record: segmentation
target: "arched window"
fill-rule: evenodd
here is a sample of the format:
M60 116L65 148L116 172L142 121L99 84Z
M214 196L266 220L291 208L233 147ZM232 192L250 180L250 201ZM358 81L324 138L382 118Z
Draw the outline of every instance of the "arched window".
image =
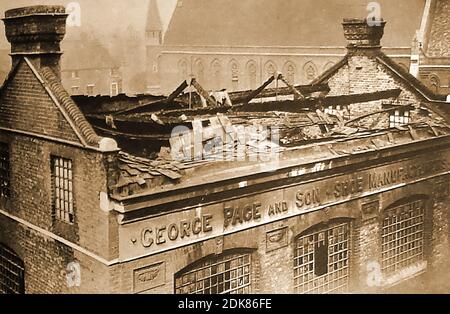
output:
M438 93L440 88L440 81L439 77L435 74L431 74L429 77L429 81L431 86L431 88L434 93Z
M277 67L275 63L271 61L268 61L265 66L265 70L267 77L268 78L275 75L277 71Z
M212 79L213 85L213 89L216 90L220 90L222 87L221 78L222 72L222 67L219 61L217 59L213 61L211 65L212 75L213 81Z
M287 81L291 84L295 84L295 80L296 70L295 65L291 62L287 62L284 67L283 72L284 75Z
M178 69L180 77L180 81L186 80L188 77L189 72L188 69L188 63L186 59L183 59L179 61L178 65Z
M188 267L175 275L175 294L246 294L251 293L252 273L251 252L247 250L241 251L228 252L217 256L210 256L203 259L193 265Z
M238 91L239 89L239 66L237 62L238 61L232 60L230 64L231 82L233 92L234 91Z
M252 60L247 63L247 70L249 81L249 88L253 90L256 89L257 85L257 66L255 61Z
M309 82L316 78L317 74L317 69L313 62L307 62L304 67L304 74L307 81L308 82Z
M424 260L424 231L425 209L425 198L418 196L387 208L383 213L382 232L382 259L381 268L383 275L388 277L409 266L419 263Z
M296 293L306 294L307 293L343 293L348 292L349 278L350 233L351 227L349 221L336 220L325 225L319 225L310 229L298 237L295 242L294 261L294 288Z
M194 69L194 75L196 79L200 84L204 84L205 80L204 71L204 67L203 63L201 59L199 59L195 62Z
M0 244L0 294L21 294L25 293L25 284L24 277L25 279L24 263L15 252L4 245Z

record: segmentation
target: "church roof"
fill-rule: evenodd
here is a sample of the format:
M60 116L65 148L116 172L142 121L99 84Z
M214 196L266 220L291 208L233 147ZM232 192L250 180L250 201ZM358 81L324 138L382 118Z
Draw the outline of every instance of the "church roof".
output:
M433 3L432 10L429 16L429 20L427 25L426 38L427 36L425 48L426 54L430 57L439 57L450 58L450 37L448 33L448 17L450 13L450 4L448 0L438 0Z
M189 46L208 45L257 46L343 46L347 43L342 34L341 22L343 17L368 16L367 4L371 1L363 0L250 0L183 0L178 3L165 37L165 45L185 45ZM390 22L386 29L382 45L386 47L410 47L417 28L419 29L425 1L421 0L379 0L382 17Z
M149 1L146 26L146 31L162 31L162 24L159 10L158 5L156 0L149 0Z

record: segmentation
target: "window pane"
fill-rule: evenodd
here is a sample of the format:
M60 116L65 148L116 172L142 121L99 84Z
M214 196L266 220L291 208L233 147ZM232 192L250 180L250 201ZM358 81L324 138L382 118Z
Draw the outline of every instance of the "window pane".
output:
M23 262L13 251L6 247L0 244L0 294L24 294L24 267Z
M215 258L209 259L205 261L192 270L184 272L175 277L175 293L180 294L235 294L239 293L250 292L251 284L250 272L251 264L251 258L250 254L230 254Z
M72 161L64 158L52 156L52 176L54 192L53 197L53 206L54 216L59 220L69 223L73 223L73 193L72 168Z
M404 268L423 260L423 244L424 202L421 200L410 203L385 211L382 232L382 268L383 274L389 276Z
M300 237L296 240L296 249L294 252L294 285L296 293L333 293L346 292L348 289L348 262L349 254L348 250L349 246L349 223L331 225L308 235Z

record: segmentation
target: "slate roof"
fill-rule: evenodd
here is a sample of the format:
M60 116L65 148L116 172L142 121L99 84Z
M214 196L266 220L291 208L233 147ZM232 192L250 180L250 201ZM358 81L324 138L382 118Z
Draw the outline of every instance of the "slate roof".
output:
M200 46L205 45L250 46L345 46L346 42L342 33L342 16L368 16L367 4L371 1L363 0L226 0L181 0L182 5L177 6L165 36L165 45L169 46L173 45ZM381 14L384 19L390 21L386 28L386 34L383 39L383 47L410 47L416 30L419 29L425 1L421 0L379 0L382 10Z

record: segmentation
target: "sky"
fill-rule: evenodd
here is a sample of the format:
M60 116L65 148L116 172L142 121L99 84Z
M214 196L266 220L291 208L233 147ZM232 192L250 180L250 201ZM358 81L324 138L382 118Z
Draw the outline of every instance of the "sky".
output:
M120 32L127 29L130 26L138 30L144 30L148 5L149 0L0 0L0 16L4 18L4 12L9 9L14 8L33 5L43 4L47 5L58 4L67 6L71 2L79 3L81 9L80 20L83 26L89 25L88 29L92 29L106 36L116 32ZM157 0L164 29L166 29L170 21L170 18L178 0ZM3 23L0 23L0 47L7 47L8 45L4 36L4 32Z

